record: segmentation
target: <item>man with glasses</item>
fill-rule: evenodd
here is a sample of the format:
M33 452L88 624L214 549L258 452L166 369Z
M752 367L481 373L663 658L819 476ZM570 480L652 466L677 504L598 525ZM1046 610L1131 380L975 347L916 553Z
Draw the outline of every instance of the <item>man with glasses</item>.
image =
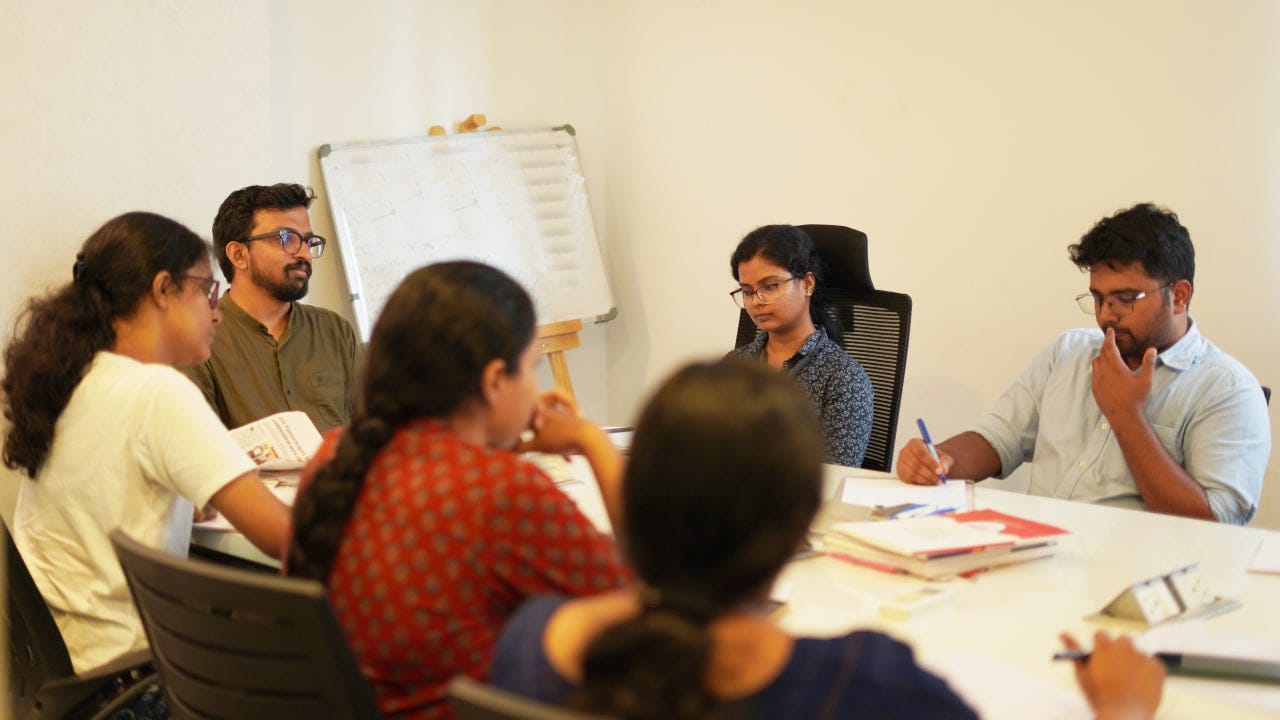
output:
M270 186L249 186L233 192L220 206L213 227L214 248L221 270L231 286L218 304L222 317L208 361L186 370L228 427L236 427L285 410L304 410L321 432L349 421L361 348L352 326L337 313L297 302L306 295L313 262L323 254L327 240L312 233L308 209L315 196L305 186L283 183Z
M1248 522L1256 510L1270 449L1269 417L1262 389L1252 373L1205 338L1188 313L1194 281L1194 247L1174 212L1143 203L1100 221L1069 251L1074 264L1090 275L1089 291L1075 298L1084 312L1094 315L1100 329L1068 330L1041 354L974 428L936 445L937 461L920 440L913 440L899 453L897 473L906 483L935 484L943 472L949 478L981 480L991 476L1004 477L1030 460L1030 493L1240 524Z

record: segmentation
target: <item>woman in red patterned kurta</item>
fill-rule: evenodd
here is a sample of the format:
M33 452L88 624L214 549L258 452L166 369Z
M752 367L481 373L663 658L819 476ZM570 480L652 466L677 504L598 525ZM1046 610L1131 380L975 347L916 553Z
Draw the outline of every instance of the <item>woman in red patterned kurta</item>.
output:
M602 431L579 417L570 400L558 392L538 395L534 368L538 360L532 304L522 288L502 272L478 263L456 262L429 266L410 274L389 299L371 335L356 411L348 430L331 432L307 471L294 513L294 540L289 553L289 574L319 579L328 585L336 615L387 717L450 717L442 688L455 673L484 677L498 632L523 599L546 591L583 595L618 586L628 578L611 541L597 531L543 473L511 452L526 429L535 433L524 447L549 451L581 450L595 469L611 517L616 517L620 459Z

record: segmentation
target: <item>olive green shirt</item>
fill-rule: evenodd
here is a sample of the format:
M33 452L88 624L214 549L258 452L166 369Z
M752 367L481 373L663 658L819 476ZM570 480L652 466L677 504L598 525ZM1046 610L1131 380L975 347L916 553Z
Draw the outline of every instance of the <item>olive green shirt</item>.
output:
M329 310L294 302L290 312L289 323L278 344L265 325L261 324L224 294L218 305L223 319L217 329L209 360L183 370L202 391L224 424L231 429L279 412L302 409L322 433L349 422L353 405L358 367L362 359L362 349L353 328L343 317Z

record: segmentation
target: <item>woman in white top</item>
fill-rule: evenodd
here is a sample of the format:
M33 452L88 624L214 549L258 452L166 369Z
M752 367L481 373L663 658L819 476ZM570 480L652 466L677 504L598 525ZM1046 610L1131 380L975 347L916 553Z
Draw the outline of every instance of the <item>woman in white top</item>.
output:
M183 225L153 213L133 212L112 219L86 240L75 262L72 281L48 295L30 300L4 353L4 464L25 474L14 517L13 537L63 636L77 673L147 645L145 635L107 534L118 527L145 544L186 555L194 509L212 505L264 552L278 557L288 541L288 510L258 480L254 464L230 437L198 389L174 367L206 360L219 316L216 307L219 283L212 275L207 244Z

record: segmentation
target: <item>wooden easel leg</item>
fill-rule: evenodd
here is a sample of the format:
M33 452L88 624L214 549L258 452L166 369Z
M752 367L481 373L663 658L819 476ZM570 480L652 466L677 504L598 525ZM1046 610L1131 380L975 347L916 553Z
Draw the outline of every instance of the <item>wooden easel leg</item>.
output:
M554 351L547 354L554 381L556 386L566 392L576 403L576 398L572 386L566 361L562 351Z
M580 347L578 334L582 329L581 319L575 319L537 327L536 336L539 341L540 352L548 357L555 385L576 401L564 355L564 350Z

